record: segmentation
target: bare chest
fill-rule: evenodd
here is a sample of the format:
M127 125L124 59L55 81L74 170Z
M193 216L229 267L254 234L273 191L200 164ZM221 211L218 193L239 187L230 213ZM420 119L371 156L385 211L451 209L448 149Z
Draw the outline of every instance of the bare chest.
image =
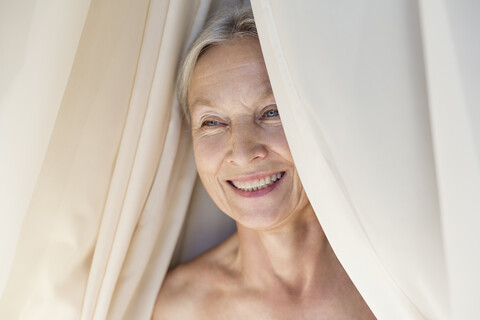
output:
M230 295L226 295L209 300L204 301L197 315L198 319L225 319L234 320L239 319L246 320L281 320L293 319L297 320L348 319L375 319L368 307L357 304L356 301L345 301L334 299L314 297L294 298L272 292L267 295L252 294L248 296Z

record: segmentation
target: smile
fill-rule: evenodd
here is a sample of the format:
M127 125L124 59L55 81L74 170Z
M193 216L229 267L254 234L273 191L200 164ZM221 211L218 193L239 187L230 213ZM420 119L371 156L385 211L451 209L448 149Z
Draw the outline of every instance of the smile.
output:
M245 191L255 191L263 189L272 185L282 178L285 173L286 172L278 172L280 173L273 174L270 176L248 181L229 181L234 187L240 190Z

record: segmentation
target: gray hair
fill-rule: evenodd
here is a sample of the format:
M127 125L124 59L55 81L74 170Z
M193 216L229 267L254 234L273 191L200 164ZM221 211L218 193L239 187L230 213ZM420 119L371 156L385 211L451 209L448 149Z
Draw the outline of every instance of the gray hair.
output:
M178 76L178 98L187 121L190 121L190 115L188 107L188 89L191 77L196 64L201 55L209 48L216 45L228 42L236 38L249 37L258 38L258 35L252 11L250 6L244 5L245 6L231 8L220 11L209 19L203 30L191 46L184 60Z

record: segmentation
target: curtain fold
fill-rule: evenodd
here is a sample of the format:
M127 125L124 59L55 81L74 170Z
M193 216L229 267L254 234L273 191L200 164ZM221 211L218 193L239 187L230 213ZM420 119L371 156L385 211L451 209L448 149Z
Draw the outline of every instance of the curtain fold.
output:
M424 52L426 64L430 118L440 201L442 224L452 308L451 319L471 319L480 317L477 305L480 295L480 278L477 274L480 269L480 251L472 248L480 244L480 235L477 228L480 224L480 141L480 92L478 88L480 81L480 43L475 31L480 29L480 3L473 1L422 1L420 3Z
M0 1L0 161L0 296L3 292L13 259L24 216L28 206L45 156L49 141L68 80L89 7L90 1L76 1L68 3L51 0L42 1L42 6L35 0L24 0L20 1Z
M163 276L166 272L186 211L196 176L189 137L189 132L181 120L182 116L175 99L175 87L176 71L187 41L192 35L192 29L198 32L205 19L209 5L209 1L151 1L147 21L136 79L144 80L149 79L147 84L135 84L130 105L137 104L146 110L145 117L137 120L141 125L141 132L137 142L134 146L135 150L120 148L120 154L134 155L133 166L128 182L128 188L124 195L109 195L112 205L123 207L113 209L106 207L105 213L110 212L116 221L108 218L103 221L100 236L114 238L100 243L112 244L112 248L102 248L96 252L92 266L104 273L102 281L92 281L93 285L103 284L97 292L87 291L86 297L95 307L95 319L113 318L149 318ZM123 137L130 137L132 132L127 123ZM116 173L123 177L126 171L120 167L115 169L114 178ZM131 113L134 119L138 117L139 111ZM123 199L123 204L118 203L118 198ZM84 319L92 318L85 314ZM148 77L140 73L147 73Z
M478 5L467 1L457 4L450 1L394 1L384 2L318 1L274 2L266 0L251 0L267 67L293 157L308 196L338 258L378 319L470 319L478 317L474 301L479 299L476 271L480 258L468 248L480 240L473 227L478 225L479 161L478 98L478 90L473 89L478 82L478 41L474 40L478 22Z
M51 95L58 99L58 106L45 107L54 98L39 96L39 101L31 101L33 107L48 112L48 123L42 123L47 129L42 132L46 151L35 155L35 165L39 166L38 179L31 173L33 193L31 197L25 192L15 213L8 207L6 213L21 215L26 202L24 221L16 221L19 239L9 276L1 278L7 282L0 303L0 319L110 319L124 318L149 319L157 293L173 252L189 201L196 176L188 133L174 97L176 70L187 44L201 28L209 8L209 1L127 0L94 0L89 3L80 1L65 6L65 13L77 14L70 24L65 21L47 21L56 2L33 1L29 4L42 8L35 15L39 26L52 26L65 31L56 36L59 43L69 36L78 35L76 47L75 38L64 45L67 51L57 52L59 45L41 50L37 47L26 48L27 56L45 52L58 60L58 82ZM22 94L9 90L11 106L2 107L2 121L25 105ZM27 70L21 85L37 78L41 61L32 58L35 66ZM50 34L37 32L35 42L48 42ZM15 143L9 131L3 138L13 148ZM21 114L29 123L28 114Z

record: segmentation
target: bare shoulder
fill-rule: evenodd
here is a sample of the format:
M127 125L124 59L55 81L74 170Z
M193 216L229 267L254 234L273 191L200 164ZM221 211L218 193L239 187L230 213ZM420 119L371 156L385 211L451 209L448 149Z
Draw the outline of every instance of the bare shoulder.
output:
M154 320L173 319L199 319L199 310L205 310L205 304L209 301L221 291L222 284L229 276L228 267L225 266L225 259L228 259L232 249L232 239L230 238L223 243L190 262L179 266L168 272L158 295L152 319Z
M187 319L195 308L195 304L191 297L193 290L191 285L196 283L190 266L180 266L168 272L162 286L157 298L152 319L154 320L173 319Z

